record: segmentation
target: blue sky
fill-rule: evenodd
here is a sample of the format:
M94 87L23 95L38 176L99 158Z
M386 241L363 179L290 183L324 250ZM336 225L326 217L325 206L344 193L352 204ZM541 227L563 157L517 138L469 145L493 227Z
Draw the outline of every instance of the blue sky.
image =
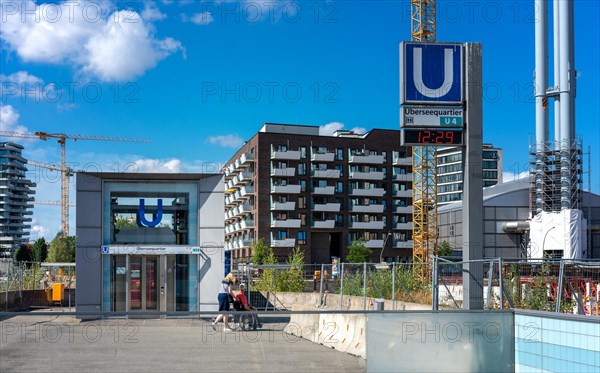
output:
M25 132L38 131L149 139L152 143L81 141L67 143L68 162L73 168L87 170L193 172L214 171L266 122L295 123L350 129L399 128L398 43L410 39L410 1L161 1L153 2L69 1L20 1L0 0L0 39L1 119L2 130ZM528 145L534 137L535 123L533 97L534 44L533 1L437 1L438 41L483 43L484 101L484 140L504 149L504 178L510 180L527 170ZM600 194L600 124L599 85L600 6L597 0L582 0L575 3L575 31L577 82L577 135L583 139L585 152L591 146L592 191ZM52 237L60 228L58 206L35 206L33 236ZM34 169L30 176L38 182L36 199L56 202L60 196L57 174ZM25 156L36 161L58 162L60 148L54 141L21 141L26 148ZM585 171L591 169L585 157Z

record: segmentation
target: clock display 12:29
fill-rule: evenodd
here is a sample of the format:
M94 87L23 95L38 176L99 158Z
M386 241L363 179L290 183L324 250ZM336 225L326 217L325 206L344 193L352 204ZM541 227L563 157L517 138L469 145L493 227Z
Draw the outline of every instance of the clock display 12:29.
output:
M404 129L404 144L442 145L462 145L462 131L452 130L422 129Z

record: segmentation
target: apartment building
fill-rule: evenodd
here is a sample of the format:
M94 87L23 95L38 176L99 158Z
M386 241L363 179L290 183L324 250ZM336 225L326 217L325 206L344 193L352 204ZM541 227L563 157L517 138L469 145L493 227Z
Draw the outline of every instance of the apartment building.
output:
M463 196L463 173L462 154L463 148L459 147L439 147L436 152L437 166L437 176L438 206L462 200ZM486 187L498 184L502 182L502 149L496 148L491 144L483 144L482 167L483 187Z
M4 253L8 252L12 254L21 244L28 242L29 233L33 204L32 204L35 184L26 178L26 174L27 170L26 166L27 160L22 157L23 146L10 142L0 142L0 253Z
M400 146L400 131L375 129L361 135L350 131L338 131L331 135L320 135L318 126L283 125L267 123L229 160L223 170L225 177L225 249L233 263L249 262L252 254L251 245L261 238L272 247L280 260L284 260L295 246L304 249L305 263L328 263L332 257L345 258L348 245L361 237L373 251L373 261L379 261L380 254L387 260L408 260L412 255L412 148Z

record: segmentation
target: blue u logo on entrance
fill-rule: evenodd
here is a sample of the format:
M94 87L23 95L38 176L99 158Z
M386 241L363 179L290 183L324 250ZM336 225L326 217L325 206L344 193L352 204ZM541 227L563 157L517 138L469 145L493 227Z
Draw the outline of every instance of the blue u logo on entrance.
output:
M424 104L461 104L463 100L463 67L462 44L401 43L401 65L404 71L401 71L402 103Z
M156 214L153 214L153 221L148 221L145 217L145 199L141 198L139 202L139 208L137 216L137 223L139 227L155 227L161 222L163 213L162 209L163 205L163 200L158 198L157 203L157 210Z

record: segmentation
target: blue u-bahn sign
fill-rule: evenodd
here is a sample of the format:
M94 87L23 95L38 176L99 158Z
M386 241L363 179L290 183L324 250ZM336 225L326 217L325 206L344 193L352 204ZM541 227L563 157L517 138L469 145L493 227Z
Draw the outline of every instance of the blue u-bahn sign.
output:
M401 104L434 105L459 105L463 103L463 53L462 44L454 43L424 43L402 42L400 48L400 90Z

